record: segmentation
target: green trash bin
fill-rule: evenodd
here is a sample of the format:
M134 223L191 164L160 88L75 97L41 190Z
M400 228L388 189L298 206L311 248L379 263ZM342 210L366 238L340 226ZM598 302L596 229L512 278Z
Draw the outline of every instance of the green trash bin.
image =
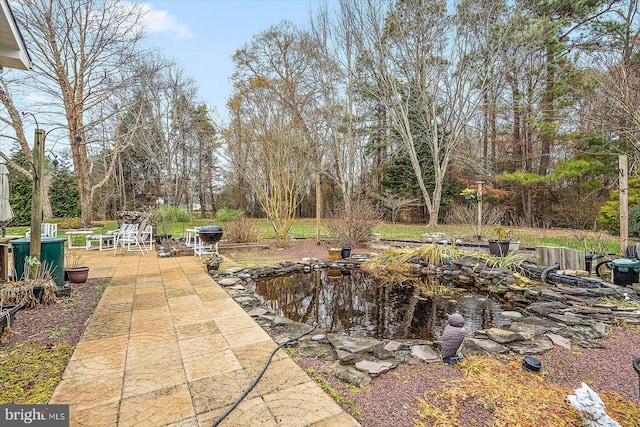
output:
M613 283L614 283L620 286L628 286L639 281L640 269L640 260L634 259L621 258L619 259L615 259L611 261L611 268L613 276Z
M51 273L51 275L58 287L64 286L64 245L66 241L64 238L50 237L41 237L41 261ZM24 273L24 261L26 257L30 255L30 238L22 238L9 241L13 249L13 262L16 273L16 280L21 279Z

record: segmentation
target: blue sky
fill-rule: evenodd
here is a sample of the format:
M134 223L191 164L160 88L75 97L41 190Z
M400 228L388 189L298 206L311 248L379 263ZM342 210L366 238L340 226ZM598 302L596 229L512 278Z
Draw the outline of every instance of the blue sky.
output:
M148 42L160 49L164 56L174 59L182 66L186 74L194 79L200 88L201 101L208 105L211 109L215 108L220 115L225 115L225 103L230 94L231 85L228 80L233 71L232 56L236 50L251 41L252 36L284 20L288 20L299 26L305 26L309 21L309 10L317 8L321 3L317 0L158 0L145 2L150 8L148 31Z

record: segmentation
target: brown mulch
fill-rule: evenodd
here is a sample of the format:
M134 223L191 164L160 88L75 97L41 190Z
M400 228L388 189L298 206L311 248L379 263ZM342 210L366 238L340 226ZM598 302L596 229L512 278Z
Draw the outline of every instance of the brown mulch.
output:
M77 344L86 326L87 322L94 310L107 283L107 279L99 278L92 278L81 284L72 284L70 296L57 298L59 302L45 305L41 304L31 309L21 309L15 315L11 328L13 333L6 342L0 343L0 350L5 351L20 342L33 341L43 345L51 346L65 342L73 346Z

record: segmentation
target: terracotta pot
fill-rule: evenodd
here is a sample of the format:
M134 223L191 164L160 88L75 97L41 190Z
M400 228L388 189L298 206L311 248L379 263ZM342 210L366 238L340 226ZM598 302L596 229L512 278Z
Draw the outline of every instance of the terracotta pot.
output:
M65 273L71 283L85 283L88 278L89 271L89 267L76 267L72 268L66 268Z

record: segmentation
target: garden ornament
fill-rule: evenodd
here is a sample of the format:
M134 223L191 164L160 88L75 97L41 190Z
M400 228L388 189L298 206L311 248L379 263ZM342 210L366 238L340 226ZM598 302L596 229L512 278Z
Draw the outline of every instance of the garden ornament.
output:
M452 364L457 362L459 358L454 358L466 335L466 332L464 326L465 321L462 315L457 312L454 314L448 316L448 323L443 332L441 349L443 362Z
M580 414L585 427L622 427L619 423L607 415L604 404L599 395L583 382L581 387L573 391L577 394L568 396L568 399L571 404Z

